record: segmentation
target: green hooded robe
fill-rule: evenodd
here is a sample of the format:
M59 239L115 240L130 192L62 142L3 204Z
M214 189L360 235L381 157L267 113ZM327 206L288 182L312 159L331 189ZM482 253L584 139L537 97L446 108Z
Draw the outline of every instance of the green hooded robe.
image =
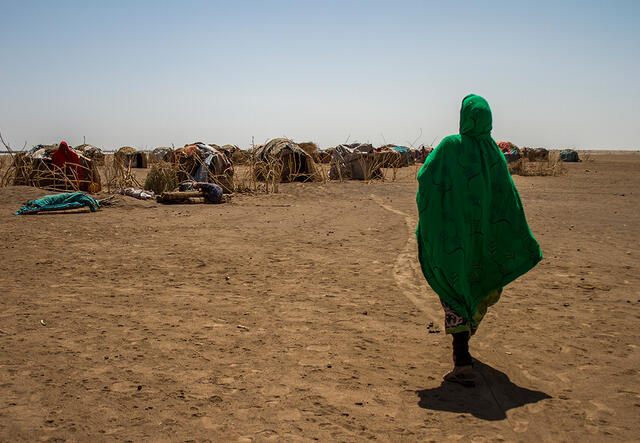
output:
M540 249L528 226L520 198L509 172L505 158L490 135L492 124L491 110L485 99L476 95L469 95L463 100L460 116L460 134L446 137L428 157L418 174L419 189L417 195L419 222L416 232L420 262L424 276L443 302L468 321L468 330L474 332L489 306L497 301L500 289L534 267L542 258Z

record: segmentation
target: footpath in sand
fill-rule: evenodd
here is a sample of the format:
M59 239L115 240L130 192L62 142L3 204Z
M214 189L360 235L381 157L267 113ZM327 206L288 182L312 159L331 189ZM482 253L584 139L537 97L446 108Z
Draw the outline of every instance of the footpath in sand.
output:
M442 315L436 295L427 287L418 267L413 231L417 222L415 168L405 168L395 183L283 184L278 195L236 197L232 204L171 206L122 198L116 206L96 212L11 216L23 201L46 194L42 191L18 186L0 190L0 441L116 440L149 441L379 440L395 441L632 441L640 436L640 276L640 154L598 155L594 161L568 165L569 174L561 177L515 177L532 230L542 247L544 259L534 270L509 286L470 343L480 377L476 389L440 383L451 364L450 337L429 330L442 329Z

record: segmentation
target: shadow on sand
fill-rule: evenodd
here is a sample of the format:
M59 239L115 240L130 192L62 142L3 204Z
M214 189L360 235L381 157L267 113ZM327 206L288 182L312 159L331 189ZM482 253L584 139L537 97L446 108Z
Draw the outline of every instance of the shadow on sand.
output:
M506 411L552 397L542 391L535 391L520 387L510 381L507 375L477 360L474 360L474 371L476 375L476 387L466 387L452 382L443 382L439 387L417 391L420 398L419 406L426 409L463 413L469 413L478 418L486 420L502 420L506 418Z

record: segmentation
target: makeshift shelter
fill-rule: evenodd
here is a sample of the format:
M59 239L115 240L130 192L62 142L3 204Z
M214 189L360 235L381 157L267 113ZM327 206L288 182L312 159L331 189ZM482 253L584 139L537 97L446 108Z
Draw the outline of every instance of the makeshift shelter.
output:
M235 145L227 144L216 148L220 151L224 153L233 165L237 165L246 164L252 158L252 154L248 151L243 150ZM215 148L216 146L214 145L208 145Z
M349 148L353 150L354 152L365 153L371 153L375 151L375 150L371 144L367 143L353 143L348 145L344 144L339 146L344 146Z
M319 151L318 154L319 163L327 164L330 163L332 156L334 148L330 148L328 149Z
M132 147L121 147L114 155L114 160L122 165L126 167L135 168L147 168L148 159L146 153L138 150Z
M239 151L239 149L237 146L229 144L220 146L210 144L209 146L214 148L226 155L229 160L231 160L235 152Z
M508 163L512 163L516 161L522 157L520 150L516 145L508 141L501 141L496 143L500 149L505 157L505 158Z
M13 171L12 185L22 185L59 190L69 190L97 192L100 190L100 174L94 161L71 148L64 141L59 145L37 145L27 152L21 152L14 155L11 167Z
M522 149L522 156L530 161L549 161L549 151L544 148L528 148L526 147Z
M392 148L393 145L384 145L374 150L380 167L389 168L399 167L402 161L402 156L399 152Z
M233 153L231 159L233 164L246 164L250 162L253 157L251 153L250 152L246 150L239 149Z
M374 151L371 145L357 144L348 145L344 144L334 147L331 162L331 167L329 173L329 179L334 180L348 179L361 180L369 180L383 176L381 168L380 155Z
M318 179L318 174L317 167L312 157L291 140L284 138L278 138L270 141L265 145L254 148L253 153L256 161L263 163L265 167L256 169L256 179L261 180L266 179L266 175L272 172L276 172L279 176L281 182L306 181Z
M74 148L75 150L80 152L86 157L92 160L96 165L100 166L105 164L105 155L101 149L97 147L87 144L82 144Z
M163 161L168 162L173 162L174 156L174 152L172 148L168 147L156 147L149 155L149 160L153 162Z
M178 182L186 181L207 182L217 184L223 188L224 192L229 193L233 192L233 165L226 155L220 151L208 145L201 143L195 143L176 150L174 162L178 169Z
M580 160L578 152L574 150L565 150L560 153L560 159L564 162L579 162Z
M409 153L409 148L392 144L388 144L375 149L376 153L378 153L380 158L381 167L391 168L405 167L415 163L415 158Z
M299 147L309 154L316 163L319 163L319 149L317 145L313 142L304 142L302 143L297 143Z

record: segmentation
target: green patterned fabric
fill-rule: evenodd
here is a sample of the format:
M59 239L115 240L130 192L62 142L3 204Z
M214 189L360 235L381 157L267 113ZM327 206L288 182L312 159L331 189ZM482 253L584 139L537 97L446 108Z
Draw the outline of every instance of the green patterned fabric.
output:
M469 95L463 100L460 118L460 134L446 137L428 157L418 174L419 189L417 196L419 222L416 232L421 266L428 283L444 302L468 321L471 331L476 329L488 306L496 302L495 291L532 269L542 258L540 249L528 226L519 195L511 177L504 156L491 136L492 122L491 110L485 99L476 95Z

